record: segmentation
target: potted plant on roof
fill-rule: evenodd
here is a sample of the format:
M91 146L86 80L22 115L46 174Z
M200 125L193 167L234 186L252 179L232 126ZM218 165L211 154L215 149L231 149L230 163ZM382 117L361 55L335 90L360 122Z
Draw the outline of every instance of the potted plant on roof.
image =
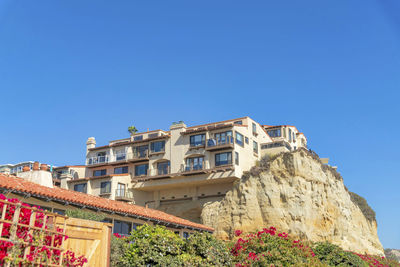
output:
M128 132L132 135L136 133L138 131L136 127L134 126L129 126L128 128Z

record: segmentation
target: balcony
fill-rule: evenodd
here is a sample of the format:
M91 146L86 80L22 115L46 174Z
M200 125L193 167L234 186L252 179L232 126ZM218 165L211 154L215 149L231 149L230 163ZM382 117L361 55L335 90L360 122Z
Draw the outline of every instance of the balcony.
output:
M96 166L106 164L109 162L109 156L107 155L103 156L92 157L87 159L87 165Z
M204 163L203 164L193 165L184 165L181 167L181 171L182 175L188 176L189 175L194 175L199 174L206 173Z
M137 162L149 160L149 152L148 150L144 150L146 151L142 151L133 153L128 153L127 161L132 162Z
M134 199L133 192L129 190L125 189L116 189L115 194L115 200L119 200L123 201L132 202Z
M234 148L234 138L231 136L226 136L226 138L216 139L208 139L206 143L206 148L204 148L208 151L215 151L219 150L226 149Z
M189 149L193 149L204 148L206 143L205 140L201 140L203 141L193 142L191 142L190 145Z

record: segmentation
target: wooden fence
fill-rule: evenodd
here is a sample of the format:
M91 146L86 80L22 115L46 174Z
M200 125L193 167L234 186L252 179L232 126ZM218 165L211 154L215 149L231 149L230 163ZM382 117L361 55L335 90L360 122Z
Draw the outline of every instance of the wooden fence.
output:
M65 242L65 249L75 252L76 255L83 255L88 259L88 263L84 266L99 267L109 267L111 235L112 224L73 218L67 218L66 223L66 234L68 238ZM58 220L56 224L63 224L62 220Z

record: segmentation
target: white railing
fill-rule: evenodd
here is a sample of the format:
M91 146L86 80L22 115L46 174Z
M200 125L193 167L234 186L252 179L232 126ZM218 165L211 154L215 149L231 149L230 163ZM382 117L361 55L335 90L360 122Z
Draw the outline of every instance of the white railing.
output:
M109 156L107 155L105 156L103 156L91 157L87 159L87 165L92 165L104 163L108 163L109 161Z

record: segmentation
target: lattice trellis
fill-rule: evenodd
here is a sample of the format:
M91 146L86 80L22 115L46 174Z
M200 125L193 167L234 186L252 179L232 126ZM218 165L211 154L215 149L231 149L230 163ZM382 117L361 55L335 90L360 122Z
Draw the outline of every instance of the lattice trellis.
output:
M63 259L63 255L65 251L66 221L67 217L62 215L46 211L40 210L34 207L26 206L21 203L15 203L5 200L0 200L0 205L4 205L1 210L0 229L0 240L13 243L14 247L8 248L6 253L11 254L5 266L9 267L17 258L29 263L30 266L36 266L41 264L45 266L62 266ZM31 251L40 249L45 246L45 238L51 238L50 245L46 245L46 247L52 251L60 251L59 256L54 256L49 260L39 256L35 261L31 262L27 258ZM32 242L27 242L22 238L18 238L17 231L25 228L27 234L29 234L34 237ZM29 224L21 223L20 213L26 210L30 210L31 214L29 220ZM18 255L12 255L13 249L15 250L16 247L23 248L23 252ZM57 236L62 238L61 246L57 246L55 243L55 239ZM15 210L11 220L6 220L6 215L12 211ZM57 231L57 225L63 225L62 231ZM3 231L4 227L9 228L8 234L4 234ZM37 222L42 225L40 227L34 226Z

